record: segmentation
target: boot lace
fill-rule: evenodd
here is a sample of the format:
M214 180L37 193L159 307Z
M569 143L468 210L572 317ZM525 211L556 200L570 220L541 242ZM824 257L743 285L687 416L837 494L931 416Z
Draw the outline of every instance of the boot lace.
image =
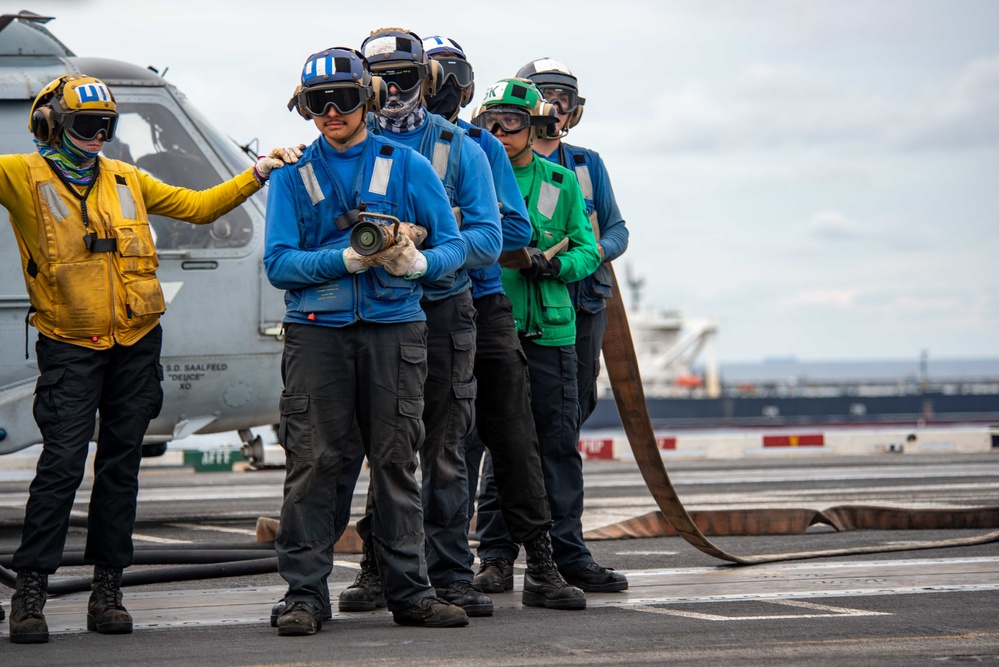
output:
M380 588L381 583L378 571L373 555L366 551L361 562L361 568L356 577L352 587L366 588Z
M122 593L120 589L120 573L108 568L95 568L92 591L96 604L103 609L113 609L124 610L122 604Z
M502 575L506 561L505 559L498 557L487 557L482 560L480 566L480 573L484 572L491 567L496 568Z
M537 574L553 585L563 587L568 585L558 570L552 555L552 546L548 533L544 532L533 542L533 556L537 561Z
M18 596L23 612L27 616L32 616L36 617L42 614L43 603L46 597L47 580L46 576L36 572L28 572L19 576L20 590Z

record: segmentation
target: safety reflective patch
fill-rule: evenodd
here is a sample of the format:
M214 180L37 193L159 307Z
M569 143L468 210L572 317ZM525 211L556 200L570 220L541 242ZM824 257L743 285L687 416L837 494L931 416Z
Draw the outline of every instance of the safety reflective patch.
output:
M100 83L89 83L80 85L75 88L81 104L92 102L109 102L111 98L110 92L107 87Z
M557 206L560 194L560 189L550 183L544 182L541 185L537 205L537 211L543 216L548 219L552 219Z
M370 56L391 54L398 50L398 42L396 36L386 36L373 39L367 42L364 46L364 50L363 55L367 58L372 57Z
M40 185L39 190L43 200L55 220L60 221L69 216L69 211L65 203L59 195L51 181Z
M325 197L319 185L315 175L313 167L311 163L307 163L298 168L298 172L309 196L312 204L316 205L325 199Z
M391 173L393 160L382 157L377 157L373 169L371 181L368 190L372 193L382 195L386 195Z
M117 187L122 219L132 220L136 220L136 208L134 198L129 188L125 185L118 185Z
M450 142L437 141L435 145L432 160L433 167L439 178L444 179L446 175L450 152Z
M535 61L532 63L535 72L556 71L571 75L571 72L567 66L556 60L549 58L544 58Z
M584 199L591 201L593 200L593 188L588 168L584 163L583 165L575 167L575 171Z

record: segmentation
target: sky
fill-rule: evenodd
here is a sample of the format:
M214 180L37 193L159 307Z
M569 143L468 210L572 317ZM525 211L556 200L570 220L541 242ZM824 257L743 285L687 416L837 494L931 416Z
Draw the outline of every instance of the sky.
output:
M722 362L794 357L806 360L916 359L925 351L932 358L999 357L999 2L990 0L619 0L612 3L583 0L548 6L526 1L438 4L383 0L372 3L289 3L255 0L191 1L20 0L19 8L55 17L48 28L78 55L114 58L162 70L212 122L242 144L257 137L262 148L313 141L315 126L285 109L307 56L328 46L358 47L371 30L388 26L450 37L461 43L474 67L479 91L537 57L554 57L571 67L587 100L582 121L565 140L599 151L607 166L618 203L631 234L630 250L614 263L619 279L642 278L641 306L718 322L717 355Z

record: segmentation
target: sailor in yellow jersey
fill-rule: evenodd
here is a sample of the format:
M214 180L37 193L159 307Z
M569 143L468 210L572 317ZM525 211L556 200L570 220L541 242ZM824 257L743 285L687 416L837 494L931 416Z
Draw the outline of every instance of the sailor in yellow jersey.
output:
M89 76L67 75L46 84L32 105L28 121L38 152L0 156L0 203L9 211L31 305L30 322L40 331L36 347L39 374L33 412L43 439L43 447L29 495L21 543L12 560L18 581L11 601L10 638L15 643L46 642L49 634L43 611L48 577L60 564L75 494L82 480L99 409L100 421L84 559L96 568L86 621L89 629L108 634L132 632L132 619L123 606L120 585L123 567L130 566L142 437L162 405L160 353L163 334L158 321L166 306L156 274L158 259L147 216L160 215L198 224L210 223L245 201L262 187L271 170L302 155L298 148L277 149L231 180L201 192L164 184L130 164L98 156L105 143L113 140L118 119L114 95L102 81Z

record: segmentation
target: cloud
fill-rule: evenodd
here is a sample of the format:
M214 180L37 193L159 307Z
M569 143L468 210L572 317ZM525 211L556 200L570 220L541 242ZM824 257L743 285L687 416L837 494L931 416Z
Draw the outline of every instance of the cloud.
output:
M867 235L865 229L857 222L835 211L824 211L815 214L805 225L806 231L809 236L820 240L843 241L864 239Z
M910 148L953 148L989 146L999 143L999 56L974 60L965 66L952 83L947 86L942 95L924 106L913 109L900 127L890 133L902 146Z
M999 55L968 62L947 81L919 89L901 83L892 87L882 85L877 78L854 81L847 70L824 69L802 65L756 62L744 66L731 81L720 79L688 83L676 89L662 92L653 102L653 121L644 127L641 139L634 144L646 148L649 143L667 152L772 149L793 146L852 148L867 150L959 149L999 143Z

